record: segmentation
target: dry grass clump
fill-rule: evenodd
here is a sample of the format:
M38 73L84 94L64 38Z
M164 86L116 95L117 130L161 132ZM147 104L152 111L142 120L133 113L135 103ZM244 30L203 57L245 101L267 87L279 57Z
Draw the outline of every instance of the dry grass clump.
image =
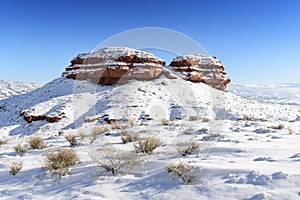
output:
M71 145L72 147L77 145L78 144L78 140L76 139L77 135L75 134L69 133L71 134L65 135L65 139L70 143L70 147Z
M28 141L29 144L31 149L43 149L45 146L45 144L42 138L38 136L33 136L29 138Z
M104 147L102 151L91 155L92 159L96 162L96 164L113 174L117 174L119 171L123 169L128 170L131 168L129 167L135 166L142 165L143 161L143 160L139 159L137 155L137 154L130 152L126 152L112 148L113 147Z
M196 121L200 119L198 116L189 116L189 119L187 120L192 121Z
M218 139L222 137L219 133L214 133L203 137L202 140L205 141L212 141Z
M282 124L278 124L280 125L272 126L267 127L273 129L278 130L282 130L285 126Z
M139 140L140 136L139 138L139 134L135 133L125 133L127 132L123 133L125 132L121 133L121 139L124 144L131 142L135 142Z
M10 171L10 175L16 176L15 175L22 170L23 166L23 161L13 161L8 164Z
M22 144L24 145L19 144L14 147L14 148L18 155L22 156L27 150L28 152L29 147L28 144Z
M177 144L176 145L176 149L180 155L184 156L189 155L195 152L196 151L200 150L201 146L201 144L193 139L191 139L191 140L183 142L181 142Z
M79 160L75 150L71 149L63 148L59 148L57 152L51 151L46 153L45 155L46 157L45 164L48 169L52 175L58 174L60 177L66 175L68 168L75 165L78 160Z
M8 143L9 139L8 137L2 137L0 140L0 145L3 145Z
M182 180L182 182L187 183L193 183L197 181L198 176L201 171L194 168L193 166L189 165L185 162L182 161L176 164L169 165L167 168L167 172L173 176L173 177L178 178Z
M210 122L211 120L209 118L203 117L202 120L202 122Z
M161 121L162 125L167 126L171 125L172 123L170 120L166 119L162 119Z
M161 145L162 143L161 139L157 137L148 137L150 138L145 138L141 139L137 142L133 144L136 152L139 153L146 153L151 154L153 151L155 149Z
M287 128L288 134L292 135L290 134L294 134L294 132L295 132L293 128L289 127Z
M136 120L134 118L130 118L129 120L128 118L128 123L130 127L132 127L136 124Z

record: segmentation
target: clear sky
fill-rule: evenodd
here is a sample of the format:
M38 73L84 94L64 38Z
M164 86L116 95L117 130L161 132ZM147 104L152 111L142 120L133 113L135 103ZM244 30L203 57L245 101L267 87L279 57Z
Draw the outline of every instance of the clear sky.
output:
M300 0L195 0L175 1L153 0L149 1L135 0L120 1L62 0L0 0L0 80L9 80L47 82L59 76L71 59L79 53L90 51L102 41L115 34L129 29L143 27L162 27L172 29L183 33L193 38L211 54L217 56L223 63L233 82L242 83L281 83L300 82Z

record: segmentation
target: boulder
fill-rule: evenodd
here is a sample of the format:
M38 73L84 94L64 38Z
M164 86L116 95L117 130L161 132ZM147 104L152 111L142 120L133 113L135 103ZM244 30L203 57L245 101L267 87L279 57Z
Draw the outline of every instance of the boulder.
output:
M208 55L194 54L188 54L190 55L178 56L171 61L170 65L175 71L179 72L184 79L193 82L197 83L201 82L209 85L214 88L221 90L225 90L227 86L231 81L228 77L223 65L220 60L213 56Z

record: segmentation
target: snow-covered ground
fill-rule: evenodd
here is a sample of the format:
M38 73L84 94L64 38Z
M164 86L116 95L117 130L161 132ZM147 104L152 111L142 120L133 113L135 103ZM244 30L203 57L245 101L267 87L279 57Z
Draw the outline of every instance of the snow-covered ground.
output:
M99 86L88 82L59 78L33 91L1 100L0 105L0 139L5 138L8 143L0 145L0 199L198 199L250 199L254 200L273 199L300 199L300 126L299 87L286 86L288 93L283 100L275 97L273 101L258 93L258 90L251 87L234 84L227 92L218 91L202 83L193 83L178 79L172 80L163 77L149 82L134 81L120 86ZM98 149L102 150L103 146L110 146L118 150L128 152L133 150L133 143L123 144L120 135L124 129L141 137L155 136L162 140L162 144L151 154L137 154L144 161L144 165L120 171L117 175L112 175L97 165L91 156ZM77 137L79 145L71 148L76 150L80 160L75 166L70 168L70 174L59 179L51 176L44 164L46 152L63 147L69 148L69 144L63 136L69 133L86 133L87 137ZM168 174L166 166L183 161L198 169L202 169L194 183L186 184ZM47 144L43 150L29 150L22 156L17 155L13 147L20 143L25 143L31 135L41 136ZM175 145L191 139L200 143L202 148L191 155L179 156ZM36 121L29 124L20 115L20 111L24 111L28 115L56 116L64 112L65 117L55 124L44 121ZM119 120L116 124L123 128L111 130L99 120L88 122L106 115ZM16 159L24 162L23 169L14 176L10 175L8 164ZM278 94L275 86L264 86L264 94L281 95L285 94L283 85ZM108 131L98 136L93 143L90 134L95 128L105 126ZM154 120L141 120L146 114Z

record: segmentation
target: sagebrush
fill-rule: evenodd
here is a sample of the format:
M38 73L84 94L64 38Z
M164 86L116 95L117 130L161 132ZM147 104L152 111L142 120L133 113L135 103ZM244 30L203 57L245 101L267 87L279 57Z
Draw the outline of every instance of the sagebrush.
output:
M29 138L28 141L29 144L31 149L43 149L45 146L45 144L42 138L38 136L33 136Z
M146 153L151 154L153 151L155 149L161 145L162 143L161 139L157 137L148 137L150 138L145 138L141 139L137 142L133 144L136 152L139 153Z
M201 144L193 139L191 139L191 140L183 142L181 142L177 144L176 145L176 149L180 155L184 156L189 155L195 152L196 151L200 150L201 146Z
M92 159L94 160L96 164L113 174L117 174L120 170L124 169L125 170L129 170L131 166L141 165L143 162L143 160L139 159L137 154L130 152L126 152L110 147L104 147L102 151L98 152L95 152L91 154Z
M167 172L173 176L173 177L181 179L183 183L193 183L197 181L198 176L201 171L202 170L197 169L183 161L179 162L180 163L169 165L167 168Z
M46 156L45 164L48 169L53 175L58 174L59 176L63 176L66 175L68 168L73 166L75 165L77 161L79 161L78 157L75 150L73 149L63 148L59 148L57 152L53 151L48 152L44 155Z
M10 169L10 175L13 175L14 176L22 170L23 166L23 161L11 161L8 165Z

